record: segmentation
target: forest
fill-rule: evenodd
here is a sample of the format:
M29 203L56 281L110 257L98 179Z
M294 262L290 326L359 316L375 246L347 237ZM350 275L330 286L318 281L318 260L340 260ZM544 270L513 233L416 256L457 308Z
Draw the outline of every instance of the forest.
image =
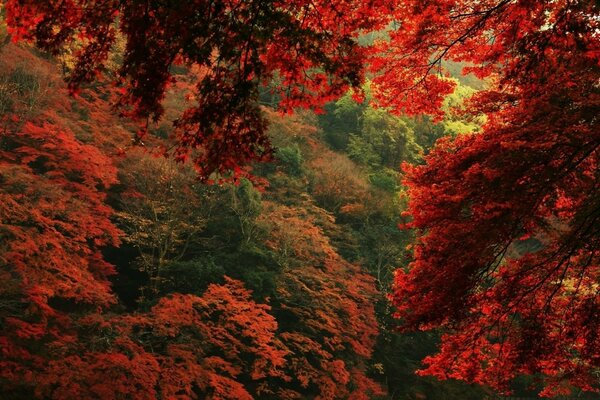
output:
M343 400L397 400L600 399L600 1L587 0L0 0L0 400Z

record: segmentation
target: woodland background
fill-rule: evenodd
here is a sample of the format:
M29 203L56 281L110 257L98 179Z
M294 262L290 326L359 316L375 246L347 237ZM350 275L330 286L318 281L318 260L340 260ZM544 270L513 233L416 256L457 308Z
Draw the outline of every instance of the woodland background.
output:
M0 265L12 267L0 269L0 399L164 398L259 399L485 399L503 394L478 377L473 384L418 375L424 358L436 353L444 329L401 334L392 304L394 272L413 261L414 230L406 229L408 196L400 164L422 165L438 139L481 132L487 117L464 114L465 99L488 86L488 81L460 73L465 64L445 62L457 90L444 100L438 117L399 115L373 103L369 79L364 84L361 102L352 90L315 111L303 110L287 115L277 111L281 98L266 86L259 94L260 109L269 124L267 135L274 147L273 162L252 164L252 172L228 181L202 182L193 163L164 157L165 150L174 147L173 123L196 99L195 83L204 72L201 68L173 66L171 72L176 79L167 89L161 121L147 120L145 137L139 138L139 122L118 113L113 106L124 92L107 78L84 84L74 94L62 77L76 68L76 46L56 57L25 43L10 43L5 24L0 22ZM519 376L509 384L515 395L535 397L544 387L541 376ZM119 69L124 43L118 41L106 64L107 76ZM524 238L511 251L515 255L536 252L541 242ZM595 398L572 387L577 398ZM362 36L361 41L371 42L377 34Z

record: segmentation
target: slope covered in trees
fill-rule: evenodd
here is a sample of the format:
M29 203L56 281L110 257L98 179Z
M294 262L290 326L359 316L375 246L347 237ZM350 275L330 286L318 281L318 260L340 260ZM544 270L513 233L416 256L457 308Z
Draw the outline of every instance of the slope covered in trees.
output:
M200 183L192 165L176 163L155 153L169 128L163 124L151 125L145 147L131 144L138 125L115 115L110 106L114 88L101 82L86 88L74 99L61 79L59 63L34 55L33 49L9 44L2 49L3 100L6 107L2 153L2 270L6 277L2 295L2 394L8 398L78 399L83 398L304 398L386 398L388 393L436 393L447 389L428 380L417 386L411 376L419 359L409 359L394 345L401 338L383 323L391 323L385 300L393 268L404 260L407 237L396 228L402 201L397 173L387 164L367 165L349 147L335 153L328 125L337 125L338 108L361 120L364 106L341 99L328 116L318 117L309 112L292 118L264 109L271 123L270 136L277 149L274 163L256 166L254 182L213 186ZM395 159L420 157L420 144L402 145L415 140L412 125L389 139L399 144L391 150L384 145L370 151ZM373 115L361 133L365 140L382 141L371 125L393 128L418 123L400 120L367 107ZM173 117L184 107L193 71L168 93L166 114ZM388 375L397 368L411 383ZM388 357L391 350L410 366L405 366Z
M477 398L511 392L548 396L597 392L600 366L598 334L598 184L600 44L597 1L526 1L270 2L258 1L138 2L10 0L2 4L0 26L0 267L0 391L8 399L148 398L278 399Z
M6 280L2 290L2 392L11 398L150 398L296 398L301 395L329 399L383 394L383 388L365 374L377 335L373 301L375 290L373 279L356 265L344 260L332 246L319 223L334 225L328 212L311 203L294 206L267 200L248 180L236 185L213 187L200 184L191 166L182 165L142 150L122 151L135 127L110 114L111 86L101 85L81 91L81 99L70 99L56 71L58 67L33 56L28 50L9 45L2 50L12 58L2 64L2 75L10 85L10 117L5 120L2 147L2 270ZM20 109L42 89L42 78L54 91L26 112ZM41 71L25 71L20 65L36 62Z

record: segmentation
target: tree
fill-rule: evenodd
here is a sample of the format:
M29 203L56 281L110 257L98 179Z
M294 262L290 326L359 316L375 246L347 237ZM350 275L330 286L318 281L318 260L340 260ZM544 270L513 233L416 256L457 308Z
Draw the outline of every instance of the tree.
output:
M44 99L48 94L52 81L40 71L32 73L20 65L8 72L0 74L0 135L4 137L20 130L28 119L32 118L40 109Z
M262 0L242 1L145 2L125 1L69 1L11 0L5 4L9 31L15 41L22 38L35 40L39 47L58 54L76 38L80 41L69 80L73 90L82 83L96 78L102 71L112 49L120 36L124 37L125 47L118 80L124 91L119 103L123 111L135 117L158 120L164 111L161 105L166 89L173 81L172 66L182 64L199 67L203 74L197 83L196 105L185 111L175 124L179 133L176 153L179 158L188 158L191 148L201 174L205 179L213 172L233 171L240 175L239 166L253 160L265 158L269 153L269 143L265 133L266 121L258 105L259 87L276 77L281 83L277 89L282 100L279 105L284 109L307 105L316 106L333 97L343 94L348 86L358 87L363 79L364 50L358 45L356 37L363 30L380 26L380 14L388 7L385 2L339 1L309 1L274 3Z
M256 218L260 215L262 207L260 192L255 189L250 181L246 179L242 179L238 185L230 185L229 192L230 193L229 200L231 204L230 209L235 215L239 225L242 241L246 243L250 243L260 231L260 227L256 223Z
M313 159L310 164L315 173L311 180L311 191L314 197L318 202L324 208L335 213L339 212L342 207L348 205L358 203L368 195L368 185L357 172L360 171L359 166L346 157L340 154L324 148L320 153L318 158Z
M107 204L107 192L117 184L117 169L110 158L99 148L106 143L82 143L68 127L69 120L77 120L77 110L70 110L66 93L52 74L40 74L37 68L24 71L15 60L40 61L25 50L7 45L0 64L2 82L9 82L11 106L6 112L9 130L2 133L0 145L0 277L3 283L0 289L0 392L5 399L33 399L128 398L145 399L168 398L247 399L260 396L260 384L278 375L286 353L275 337L277 325L268 305L255 302L241 282L223 277L224 283L195 289L194 294L175 294L158 299L144 312L126 312L111 289L111 280L117 271L103 257L103 248L118 246L122 233L111 220L115 213ZM122 170L121 179L129 184L135 176L135 189L155 198L158 205L154 209L170 217L153 221L150 225L171 224L179 246L189 232L181 220L193 224L206 209L189 207L197 214L189 214L190 210L171 210L170 197L184 201L195 200L186 178L197 184L193 172L173 168L173 162L132 153L131 158L138 157L146 161ZM162 178L172 183L173 194L157 190ZM120 144L121 132L111 123L110 139ZM105 109L101 109L95 127L108 125ZM57 89L38 96L37 90L45 84ZM138 204L131 210L147 212L150 207ZM143 172L154 172L154 186ZM106 105L93 97L95 107ZM114 150L115 144L103 146Z
M384 109L369 107L363 113L363 125L361 133L361 139L377 154L380 159L380 165L392 168L397 168L402 161L413 162L419 159L422 150L415 140L414 133L401 118L396 117ZM349 148L349 155L353 157L353 151Z
M488 384L503 391L517 374L541 375L545 396L568 393L572 387L598 391L600 313L599 308L600 252L600 169L600 129L598 117L600 113L600 40L598 36L600 7L595 1L536 2L507 0L474 2L453 0L449 1L404 1L393 16L402 24L379 49L372 66L392 71L375 79L384 104L404 111L437 113L444 95L451 90L451 82L435 73L442 59L469 62L464 71L488 78L491 86L474 96L468 109L473 115L484 114L487 119L482 132L439 141L422 166L404 166L410 199L408 214L418 236L414 249L414 259L407 271L398 270L393 298L406 329L444 328L440 353L425 360L424 374Z
M4 282L0 291L0 340L2 351L0 362L0 387L4 390L16 391L35 384L39 370L58 354L61 347L77 340L77 334L73 327L81 317L93 310L105 309L117 301L110 290L109 276L114 274L113 266L104 261L100 252L101 246L118 244L119 230L110 222L111 210L103 202L105 195L101 190L116 182L116 170L109 159L92 146L82 144L75 140L72 133L47 123L37 125L27 121L19 131L6 138L0 150L0 273ZM25 392L21 397L31 397Z
M210 285L202 296L176 294L163 298L146 313L127 315L91 315L78 322L79 334L78 341L61 343L54 351L61 355L37 366L39 370L32 374L36 398L65 400L85 398L105 398L110 399L134 397L138 399L174 398L187 399L205 398L214 400L237 399L249 400L260 394L260 383L279 375L286 351L279 348L274 335L278 325L269 313L269 306L255 303L241 282L226 278L223 285Z
M150 281L149 285L150 295L157 294L164 278L164 270L169 264L180 260L185 256L190 244L206 224L214 205L199 195L193 169L188 165L179 164L163 157L154 157L150 155L130 152L129 157L121 163L120 181L128 190L120 196L120 207L123 211L118 213L119 219L128 236L124 239L139 250L139 266L149 277Z
M335 250L319 224L332 224L332 217L317 206L296 208L266 203L269 212L262 217L272 223L267 244L277 255L282 271L278 278L277 292L273 300L274 313L279 321L281 341L288 350L286 370L291 379L288 383L277 385L287 389L278 393L278 398L287 399L307 397L329 400L348 398L359 399L371 398L384 394L382 388L366 375L366 362L370 357L378 333L373 304L375 296L374 278L360 270L359 266L345 261Z

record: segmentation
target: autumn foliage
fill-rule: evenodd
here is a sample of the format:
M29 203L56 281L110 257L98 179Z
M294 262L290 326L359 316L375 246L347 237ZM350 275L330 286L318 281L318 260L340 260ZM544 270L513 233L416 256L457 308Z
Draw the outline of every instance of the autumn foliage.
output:
M14 398L67 399L95 398L178 399L368 399L386 394L374 377L373 349L392 336L388 305L381 301L388 292L403 331L434 331L442 336L437 353L427 356L418 374L466 381L500 393L509 393L516 377L533 376L542 396L568 395L574 390L599 392L600 348L600 125L600 4L592 0L532 1L528 0L276 1L185 1L9 0L2 3L0 31L0 331L0 388ZM280 111L336 109L328 121L340 129L322 133L307 116L283 118L265 103ZM460 86L465 77L450 74L456 66L479 83L477 89ZM402 233L385 231L404 206ZM61 83L52 56L60 57L67 83ZM248 173L251 163L268 160L276 164L256 166L257 175ZM26 42L34 42L47 59L36 56ZM435 125L444 119L454 123L451 130ZM392 287L387 276L397 267ZM406 251L397 246L412 239Z
M398 56L389 60L407 84L435 68L441 57L473 63L464 69L490 78L491 86L473 97L469 112L486 114L483 132L440 141L422 166L404 166L410 198L408 214L419 235L414 248L414 260L408 271L398 271L393 299L407 328L446 328L439 354L426 359L424 373L443 378L453 377L505 389L517 374L541 374L545 388L542 395L569 394L571 387L598 390L597 376L599 339L598 176L600 133L597 116L600 109L598 39L598 4L593 2L464 2L460 1L406 2L398 10L398 17L406 22L388 43ZM433 89L433 93L443 94L444 78L428 76L418 90ZM380 77L381 90L404 90L407 86L397 85L393 75ZM405 109L412 98L399 95L388 100L388 104ZM415 50L405 57L401 56L407 47ZM435 96L427 107L437 105ZM426 65L416 70L412 65Z
M2 382L33 384L36 378L31 369L47 364L47 357L54 357L63 345L78 339L74 327L82 312L104 309L117 302L110 289L108 277L115 273L113 266L104 261L99 247L119 244L119 230L110 222L111 209L104 204L105 194L100 190L116 182L116 170L109 159L96 148L77 141L69 130L46 122L37 121L20 124L20 129L3 138L0 151L2 188L0 206L2 243L0 249L3 281L1 314L3 322L0 339L2 343ZM31 351L38 346L43 346L45 351Z
M271 238L264 251L280 252L277 242L288 245L295 272L278 273L278 296L268 299L252 293L242 281L221 275L209 277L213 282L182 293L174 291L169 268L183 258L185 263L203 242L200 236L209 223L222 223L223 213L214 215L214 193L221 193L221 201L231 201L232 215L245 245L257 241L260 229L253 220L260 214L260 196L249 182L219 190L200 185L190 164L183 166L139 149L127 149L127 135L134 127L110 114L111 88L104 85L83 91L79 99L71 100L50 64L43 64L48 85L53 88L37 101L40 73L2 64L2 78L7 80L12 98L1 139L1 268L3 280L0 307L0 389L10 398L76 399L87 398L155 398L210 399L297 398L304 396L332 399L383 393L382 388L365 374L377 331L371 298L374 294L371 278L341 258L308 216L306 221L293 217L292 209L270 210ZM123 265L110 265L101 249L134 246L137 258L130 266L145 274L141 307L125 309L118 285ZM301 305L288 291L303 288L317 294L323 282L337 275L337 284L330 283L318 298ZM18 65L35 59L28 51L8 46ZM279 232L281 222L294 228L285 234ZM108 135L97 128L110 125L115 129ZM321 271L322 255L327 257L327 268ZM294 315L292 324L285 322L287 315ZM297 281L300 270L305 278Z
M365 52L358 44L356 38L360 31L382 26L376 12L387 7L385 2L342 1L335 7L328 1L265 2L261 1L176 2L168 5L155 1L144 3L112 1L14 1L6 3L7 21L13 40L32 39L42 48L57 54L76 39L82 43L74 55L75 65L68 79L73 89L103 73L111 50L120 37L124 39L123 61L114 80L124 89L119 101L122 111L139 118L157 120L165 113L162 104L166 89L175 81L171 66L184 64L198 66L203 74L196 83L196 104L184 111L175 123L178 129L178 145L176 153L179 158L188 158L191 149L200 173L205 179L213 172L238 171L239 165L268 156L270 147L266 132L266 121L257 102L260 86L269 84L272 79L279 81L276 91L281 98L281 108L289 110L298 106L317 106L330 99L343 94L349 85L358 88L362 81Z
M319 399L365 398L360 396L384 394L383 389L364 374L364 364L371 354L377 334L376 320L372 303L375 293L372 277L360 271L359 267L343 260L334 249L318 223L331 223L331 216L315 206L304 209L297 209L269 204L271 209L267 215L273 226L267 243L278 253L284 269L279 280L277 299L283 314L281 340L289 352L289 374L303 389L315 384ZM300 394L287 393L282 398L298 398Z

